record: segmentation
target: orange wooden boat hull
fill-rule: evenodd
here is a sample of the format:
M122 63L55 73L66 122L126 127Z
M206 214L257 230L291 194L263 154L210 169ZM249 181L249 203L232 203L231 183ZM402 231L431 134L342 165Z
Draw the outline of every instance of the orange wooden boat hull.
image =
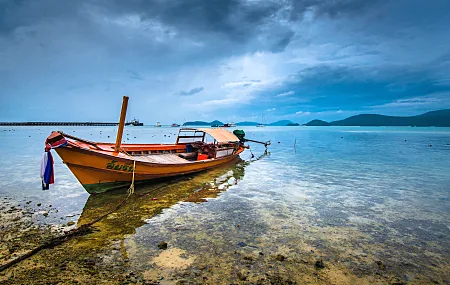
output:
M87 191L92 194L105 192L112 189L120 187L129 186L132 180L133 170L134 168L135 182L147 181L152 179L177 176L201 171L215 167L235 160L244 149L242 146L232 155L220 158L174 164L153 163L139 160L136 156L136 161L131 157L121 152L115 152L111 151L111 144L98 145L97 149L82 143L69 141L67 146L54 149ZM182 152L186 145L122 145L123 148L131 150L142 149L157 149L174 153Z

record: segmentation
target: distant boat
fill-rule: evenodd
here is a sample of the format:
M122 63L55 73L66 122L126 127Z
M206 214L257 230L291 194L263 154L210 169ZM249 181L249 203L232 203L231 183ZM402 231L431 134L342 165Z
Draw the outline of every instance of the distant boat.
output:
M233 122L229 122L231 123L226 123L222 126L220 127L236 127L236 124Z
M161 127L162 125L161 126L160 122L157 122L155 126L156 127Z
M174 123L170 126L173 127L180 127L180 125L176 123Z
M264 116L264 112L262 115L262 123L261 123L257 125L255 126L257 127L265 127L266 126L266 122Z
M134 119L129 122L125 123L125 125L138 126L143 126L144 124L138 121L140 120L133 118Z
M211 124L211 127L219 127L219 125L217 124Z

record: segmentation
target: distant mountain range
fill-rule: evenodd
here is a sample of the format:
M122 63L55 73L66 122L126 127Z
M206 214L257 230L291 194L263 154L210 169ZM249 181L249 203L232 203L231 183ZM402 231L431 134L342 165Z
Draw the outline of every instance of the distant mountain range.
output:
M186 122L182 125L185 126L207 126L216 125L220 126L224 124L224 123L220 122L222 121L215 120L211 122L200 121L196 121Z
M450 109L445 109L443 110L432 111L420 115L407 117L393 116L387 116L375 114L362 114L350 117L343 120L328 122L320 120L313 120L303 125L308 126L407 126L428 127L432 126L439 127L450 127Z
M395 116L389 116L374 114L363 114L352 116L346 119L329 122L321 120L313 120L303 125L306 126L409 126L426 127L430 126L443 127L450 127L450 109L445 109L443 110L432 111L420 115L407 117ZM221 126L225 124L218 120L211 121L213 122L195 121L187 122L182 125L186 126L207 126L216 125ZM265 125L268 126L297 126L300 124L287 120L281 120ZM245 121L236 123L237 126L255 126L261 123L256 122Z
M220 121L216 120L211 122L199 121L194 121L186 122L182 125L185 126L210 126L216 123L219 127L220 126L224 125L224 123ZM265 125L270 126L297 126L300 125L289 120L281 120L268 124ZM261 123L256 122L245 121L243 121L245 122L240 122L235 125L240 126L255 126Z

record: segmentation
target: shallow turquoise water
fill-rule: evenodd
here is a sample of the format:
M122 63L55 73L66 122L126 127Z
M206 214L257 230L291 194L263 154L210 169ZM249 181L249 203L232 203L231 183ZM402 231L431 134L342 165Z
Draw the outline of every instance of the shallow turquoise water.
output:
M349 267L364 271L363 260L382 260L412 275L427 271L434 264L441 268L449 266L450 254L450 128L332 127L243 127L248 138L265 141L271 139L270 154L241 167L243 172L237 183L206 203L193 203L181 202L165 210L159 215L141 218L146 221L136 226L135 231L125 236L130 251L137 246L140 250L131 255L137 269L149 269L139 261L157 254L154 244L162 240L193 255L207 255L211 258L228 254L231 263L233 250L245 248L277 252L283 244L291 254L304 252L307 247L331 258L341 259ZM79 218L89 196L54 152L56 182L48 192L40 189L39 167L44 141L53 128L3 127L0 131L2 146L0 150L0 197L11 197L20 203L31 200L35 210L50 210L47 219L36 214L36 221L48 223L61 223ZM155 142L171 143L175 140L177 128L127 127L124 136L125 141L138 143ZM115 129L102 127L63 127L65 132L95 141L114 141ZM252 151L257 156L264 152L264 147L252 144ZM251 154L247 150L240 157L246 161L250 160ZM183 227L182 231L174 230Z

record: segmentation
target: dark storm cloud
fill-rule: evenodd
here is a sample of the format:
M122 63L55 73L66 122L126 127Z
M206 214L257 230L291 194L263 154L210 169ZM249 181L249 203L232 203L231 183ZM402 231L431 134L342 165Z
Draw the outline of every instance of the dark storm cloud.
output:
M107 7L109 13L136 13L142 16L143 20L150 19L156 19L167 25L176 27L182 30L191 30L199 32L211 32L220 33L235 40L242 39L251 34L261 25L267 22L282 6L274 2L268 1L251 3L237 0L194 0L186 1L182 0L152 1L139 0L123 1L111 1Z
M284 87L295 91L295 94L301 94L302 99L308 98L308 104L319 107L314 110L343 109L363 109L372 106L380 106L384 105L400 107L402 102L409 108L423 107L423 102L435 103L436 108L443 103L449 103L447 98L450 94L450 84L439 84L432 73L421 70L406 70L402 67L388 66L374 70L367 67L328 66L324 65L305 69L292 76L298 82ZM298 105L304 105L300 101ZM395 106L392 102L398 102Z
M331 1L316 1L316 4L312 6L316 7L316 11L318 15L327 15L331 17L348 16L356 15L360 15L375 7L380 4L389 2L389 0L373 0L369 1L361 0L341 0L337 1L333 0Z
M169 0L165 1L155 0L131 0L127 1L115 0L108 1L96 0L65 1L45 0L38 1L30 0L0 0L0 32L9 33L20 27L31 26L40 22L54 20L60 18L85 18L87 12L94 11L104 15L115 16L131 14L136 14L140 16L142 21L155 20L184 31L190 30L196 33L209 32L219 33L235 40L242 40L256 31L259 26L271 21L273 16L284 6L272 1L251 2L236 0L192 0L188 1L180 0Z
M121 45L129 41L117 41L111 38L112 33L102 21L113 21L131 16L137 16L142 28L142 36L149 35L157 29L168 38L181 39L185 38L200 44L196 51L201 50L204 58L211 58L238 53L261 51L281 52L292 40L294 33L287 24L280 25L280 21L284 20L282 11L291 6L290 1L206 0L131 0L127 1L115 0L88 0L70 1L42 0L38 1L30 0L0 0L0 36L10 36L19 29L29 37L32 33L38 34L43 25L49 25L61 29L60 33L64 33L64 27L78 30L67 32L77 33L87 41L109 44L108 50L121 49ZM151 41L137 38L133 48L154 53L163 54L182 48L163 41ZM54 41L58 35L51 35L43 31L40 37L44 41ZM185 50L187 60L192 55L188 46ZM122 35L117 34L117 39Z
M20 27L33 27L33 25L45 22L55 22L59 19L78 21L87 27L96 25L88 14L93 12L107 16L119 16L135 14L140 16L142 22L149 21L158 21L169 27L175 28L183 33L189 33L191 37L201 37L205 34L212 34L222 36L232 41L248 41L266 31L271 32L266 37L276 37L271 40L267 49L276 52L282 51L288 45L294 34L288 27L279 25L280 21L301 19L306 11L313 9L317 15L327 15L334 16L358 13L372 6L377 1L350 0L328 1L311 0L259 1L231 0L168 0L164 1L156 0L131 0L127 1L115 0L108 1L102 0L59 1L51 0L0 0L0 33L9 34ZM272 29L266 28L272 25Z
M305 12L313 11L316 16L327 16L334 17L347 16L360 15L366 12L371 8L379 4L386 3L390 0L374 0L370 1L362 0L331 0L327 1L319 0L293 0L289 1L292 8L289 12L289 16L290 20L295 21L303 18Z
M314 8L317 13L332 16L358 14L380 3L390 1L340 0L327 1L317 0L252 1L240 0L150 0L130 0L126 1L118 0L90 0L68 1L44 0L37 1L31 0L0 0L0 13L4 30L10 31L19 26L28 24L45 19L57 17L67 17L74 13L80 15L88 9L96 8L107 14L114 14L118 15L132 13L140 14L145 18L160 20L165 23L174 25L222 32L227 34L240 33L246 33L251 29L274 19L279 11L285 11L277 16L281 18L287 18L289 13L295 14L298 18L302 18L302 13Z
M32 30L34 26L44 23L62 24L61 22L76 24L88 34L102 33L97 21L103 17L120 17L130 15L138 15L142 25L155 26L157 22L162 24L167 34L173 28L179 37L187 36L191 39L205 42L207 47L214 46L219 54L228 48L237 51L243 48L242 52L267 50L273 52L282 52L293 39L295 34L291 27L301 25L295 22L302 19L307 11L313 11L316 18L325 15L333 17L354 15L359 16L370 8L387 1L341 0L328 1L310 0L260 1L234 0L130 0L126 1L118 0L90 0L68 1L44 0L37 1L31 0L0 0L0 34L6 35L10 34L20 27L26 27ZM245 45L248 41L252 45Z
M177 93L173 94L176 96L191 96L195 94L199 93L204 90L204 87L200 86L201 87L197 87L192 89L188 91L181 91Z

